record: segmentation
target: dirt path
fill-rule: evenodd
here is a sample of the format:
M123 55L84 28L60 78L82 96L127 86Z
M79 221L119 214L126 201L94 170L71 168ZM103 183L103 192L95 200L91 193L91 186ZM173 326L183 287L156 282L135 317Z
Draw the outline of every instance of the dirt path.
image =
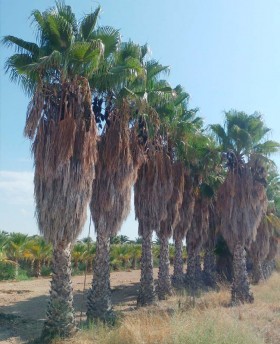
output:
M27 342L39 336L40 334L45 315L48 298L50 283L50 278L41 278L32 280L16 282L0 282L0 343L18 344ZM139 285L140 275L140 270L134 270L122 272L111 272L112 299L115 310L121 310L125 312L133 310L136 306L137 290ZM86 306L86 293L83 292L84 288L84 276L73 276L74 304L78 322L82 311L84 317ZM92 276L87 274L86 281L86 291L90 286ZM154 274L156 279L158 269L154 269Z

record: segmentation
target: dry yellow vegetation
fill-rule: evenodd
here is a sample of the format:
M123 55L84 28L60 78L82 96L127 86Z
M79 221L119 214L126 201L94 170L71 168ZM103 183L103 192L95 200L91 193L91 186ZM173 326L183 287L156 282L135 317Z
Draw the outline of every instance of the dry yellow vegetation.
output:
M280 274L275 272L268 281L252 288L255 296L255 303L232 307L228 306L230 298L229 289L221 285L220 292L209 292L194 300L186 295L176 295L167 301L158 303L156 306L139 309L122 316L119 325L111 328L101 324L92 326L91 329L82 331L73 338L66 341L55 341L56 344L68 343L75 344L81 343L88 344L154 344L158 343L169 344L255 344L263 343L280 344Z

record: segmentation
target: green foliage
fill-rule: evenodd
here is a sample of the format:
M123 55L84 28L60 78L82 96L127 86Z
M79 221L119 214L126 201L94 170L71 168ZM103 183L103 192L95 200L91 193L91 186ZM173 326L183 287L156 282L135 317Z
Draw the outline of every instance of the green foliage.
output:
M13 280L15 277L15 267L13 265L1 262L0 263L0 280Z
M225 113L225 123L223 128L220 124L215 124L210 126L220 145L222 152L231 152L236 156L237 160L245 158L249 159L252 154L257 155L266 156L279 151L280 147L279 143L271 140L267 140L267 135L271 130L265 126L262 115L256 112L251 115L247 115L246 113L234 110L232 110Z
M11 279L24 280L33 277L45 276L50 276L51 270L52 246L46 243L43 237L37 235L33 236L29 236L18 233L12 233L0 232L0 280L13 280ZM118 271L132 269L140 269L141 254L142 250L140 237L133 241L124 235L117 235L111 239L110 262L111 270ZM96 245L91 238L85 238L73 244L72 251L72 275L79 275L92 270L92 265L96 250ZM158 266L159 260L159 253L160 247L157 243L153 243L153 253L154 267ZM174 246L170 245L170 261L173 262L174 256ZM18 270L18 276L16 276L16 270ZM36 270L39 265L39 271Z
M51 268L49 266L43 265L41 269L41 276L45 277L50 276L51 272Z

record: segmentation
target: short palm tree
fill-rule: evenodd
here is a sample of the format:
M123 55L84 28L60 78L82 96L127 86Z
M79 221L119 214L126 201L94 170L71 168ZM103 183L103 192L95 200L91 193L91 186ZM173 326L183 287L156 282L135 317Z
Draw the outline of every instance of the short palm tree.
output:
M15 265L15 278L19 277L18 276L19 270L19 265L20 261L24 259L26 256L26 246L28 242L28 236L24 234L20 233L11 233L6 243L5 248L6 253L10 260L14 261Z
M32 98L28 108L26 123L24 132L32 141L32 151L34 156L35 174L34 179L36 207L36 214L40 231L53 246L53 270L49 305L42 335L43 339L55 336L69 336L76 331L74 316L71 277L71 257L70 246L82 229L86 218L86 208L91 195L91 184L94 177L94 166L96 159L96 145L97 131L91 105L91 92L88 80L96 70L105 48L101 40L89 37L92 30L92 14L85 16L79 26L71 9L62 2L56 2L56 6L42 13L37 10L33 11L32 15L37 31L38 44L27 42L12 36L7 36L2 40L6 46L14 46L17 52L6 61L6 70L10 73L11 81L19 81Z
M51 257L52 251L52 247L49 243L48 245L45 240L40 236L36 236L27 241L26 248L25 258L31 262L31 271L33 276L37 277L41 276L41 272L43 263L50 257Z
M267 209L266 184L266 156L271 153L278 151L280 146L276 142L265 139L269 129L265 126L261 115L257 113L251 115L233 110L226 113L225 126L217 125L212 125L211 127L217 138L223 152L223 157L226 162L227 174L224 182L219 189L217 199L217 205L220 217L220 230L227 243L228 246L233 255L233 265L234 275L232 287L232 304L247 302L253 302L253 296L250 290L246 268L245 247L249 247L256 236L258 227Z

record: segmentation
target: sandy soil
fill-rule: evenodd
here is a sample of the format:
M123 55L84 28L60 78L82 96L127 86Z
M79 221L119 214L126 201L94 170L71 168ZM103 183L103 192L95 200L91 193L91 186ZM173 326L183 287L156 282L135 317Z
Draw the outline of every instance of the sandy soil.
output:
M39 336L40 334L45 315L48 298L50 283L50 278L41 278L25 281L0 282L0 343L7 343L14 344L25 343ZM121 272L111 272L112 301L115 309L128 312L136 308L136 304L137 293L140 277L140 270L133 270ZM85 318L86 302L86 290L90 287L92 275L87 275L85 288L84 289L85 276L73 276L74 302L77 320L78 322ZM154 274L156 279L158 269L154 269Z

